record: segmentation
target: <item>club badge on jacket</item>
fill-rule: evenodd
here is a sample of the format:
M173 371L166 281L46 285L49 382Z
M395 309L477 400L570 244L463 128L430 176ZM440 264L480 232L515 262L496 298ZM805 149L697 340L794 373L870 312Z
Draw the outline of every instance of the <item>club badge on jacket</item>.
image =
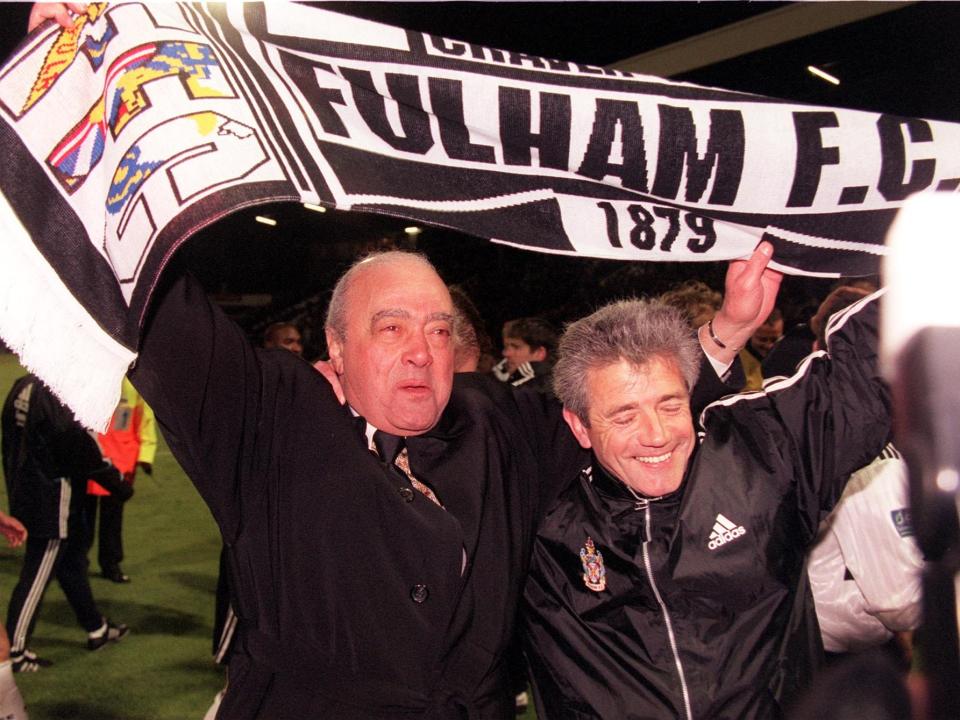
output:
M593 540L588 536L586 540L585 546L580 549L580 554L583 570L583 579L587 588L597 592L605 591L606 585L606 571L604 566L602 553L596 549Z

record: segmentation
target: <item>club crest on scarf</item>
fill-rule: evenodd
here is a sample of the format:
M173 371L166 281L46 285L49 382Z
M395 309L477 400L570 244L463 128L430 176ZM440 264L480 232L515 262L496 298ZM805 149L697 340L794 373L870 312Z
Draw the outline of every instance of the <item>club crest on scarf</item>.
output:
M46 160L68 193L75 191L97 165L103 154L109 132L112 139L117 138L129 121L152 105L145 85L171 76L180 78L185 93L190 99L234 97L219 71L219 62L208 46L197 43L177 42L163 42L135 47L122 55L108 68L104 94L81 121L60 141Z
M605 591L606 585L606 571L604 566L602 553L596 549L593 540L588 536L586 540L585 546L580 549L580 555L583 571L583 579L587 588L597 592Z

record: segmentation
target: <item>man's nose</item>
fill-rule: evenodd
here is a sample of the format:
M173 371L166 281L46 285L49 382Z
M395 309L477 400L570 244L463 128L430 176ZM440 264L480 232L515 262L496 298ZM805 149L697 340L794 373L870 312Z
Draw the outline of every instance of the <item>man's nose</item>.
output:
M654 412L640 414L638 418L637 438L642 445L652 447L656 447L664 445L667 440L667 434L663 423L658 413Z
M404 350L404 360L407 362L417 366L424 366L429 365L432 361L432 355L429 343L426 337L423 333L418 332L409 334Z

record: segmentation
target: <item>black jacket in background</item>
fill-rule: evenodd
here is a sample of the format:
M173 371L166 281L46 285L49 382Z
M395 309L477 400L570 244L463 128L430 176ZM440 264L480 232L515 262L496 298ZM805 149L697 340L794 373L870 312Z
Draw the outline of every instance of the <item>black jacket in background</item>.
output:
M104 459L94 438L73 417L45 385L32 375L26 375L15 382L4 403L2 414L2 457L11 514L22 522L32 537L63 538L76 531L82 520L82 507L88 479L93 479L125 499L130 493L129 487L122 483L120 473Z

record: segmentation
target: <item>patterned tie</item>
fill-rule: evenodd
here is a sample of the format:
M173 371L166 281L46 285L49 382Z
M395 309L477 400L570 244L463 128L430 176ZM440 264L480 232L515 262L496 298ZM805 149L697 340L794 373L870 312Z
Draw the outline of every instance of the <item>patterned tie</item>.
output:
M373 433L373 446L371 450L377 453L386 464L400 471L405 479L409 480L412 486L437 505L443 507L433 490L413 476L410 468L408 452L402 437L394 435L378 430Z

